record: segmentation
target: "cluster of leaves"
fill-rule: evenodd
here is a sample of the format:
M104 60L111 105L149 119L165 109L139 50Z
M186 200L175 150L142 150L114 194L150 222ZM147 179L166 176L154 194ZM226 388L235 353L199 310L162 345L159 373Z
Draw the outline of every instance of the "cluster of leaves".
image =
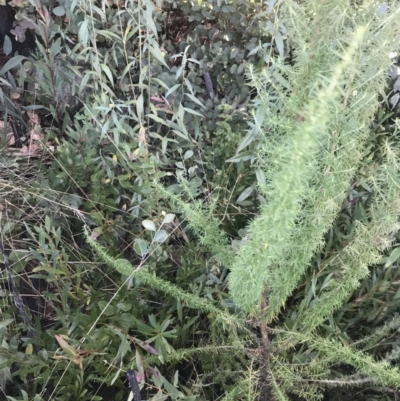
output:
M251 92L245 81L246 65L268 63L267 53L284 52L283 39L285 30L273 0L266 15L263 6L246 3L199 3L192 7L183 2L178 6L166 3L159 9L150 2L81 2L59 1L57 5L45 0L13 3L20 8L19 17L32 20L38 39L34 62L15 55L0 72L12 86L2 81L5 117L10 115L40 146L29 146L19 153L18 164L7 161L1 185L14 183L13 206L5 205L7 218L1 229L18 288L29 290L36 333L34 340L23 336L24 325L11 325L15 307L7 302L4 306L4 326L1 330L3 349L1 370L2 386L14 398L90 400L103 398L124 399L128 393L123 371L134 366L143 391L149 399L210 399L229 389L245 366L243 344L232 341L234 331L208 327L222 310L232 308L226 289L227 268L210 257L206 247L196 243L196 236L188 229L186 213L155 184L162 181L172 194L185 196L189 200L206 199L214 205L213 215L221 215L221 223L233 233L245 225L247 211L242 209L249 197L245 166L226 169L225 160L234 153L247 114ZM84 224L90 226L91 236L113 256L129 260L135 266L143 267L145 275L134 278L95 257L83 233ZM152 280L153 274L185 293L160 293L162 282ZM25 156L36 158L33 178ZM27 141L15 133L13 145L22 147ZM34 112L37 117L26 122L26 112ZM271 21L267 30L261 25L267 16ZM5 140L4 153L10 155L10 143ZM232 326L231 317L223 325ZM25 218L19 221L19 209ZM238 170L244 177L238 181ZM210 387L209 380L218 383Z
M384 382L393 387L397 375L345 349L348 345L390 363L397 358L397 272L398 248L374 244L386 253L383 262L372 247L358 248L358 237L368 242L389 232L374 230L379 215L375 201L380 191L395 196L386 187L388 166L392 168L398 157L387 160L398 141L393 121L381 132L388 113L378 116L372 137L359 130L357 124L367 127L376 106L373 94L383 87L377 71L384 52L391 46L379 36L366 39L365 46L348 42L356 22L342 16L354 7L341 0L332 11L325 2L314 7L273 0L262 3L232 0L141 2L131 1L15 1L21 18L30 18L38 37L35 62L15 56L0 71L5 113L25 132L14 140L26 148L21 157L10 156L10 140L5 138L0 205L1 241L5 243L18 288L27 291L36 337L24 337L26 327L14 319L15 307L8 299L7 275L2 276L0 383L10 400L126 400L129 393L123 373L133 367L146 400L213 400L225 394L225 400L257 399L257 376L263 364L258 347L259 329L245 325L245 311L255 312L264 283L273 283L267 317L254 314L259 321L276 319L271 362L275 398L284 400L288 392L309 399L320 399L325 381L332 372L340 378L345 359L363 373L377 369L377 385ZM328 169L338 170L335 184L330 182L309 228L307 219L319 192L305 182L319 183ZM339 264L361 250L366 251L361 275L354 278ZM347 52L341 65L337 59L344 46L376 60L376 64L361 59L359 66ZM308 26L318 28L319 21L330 27L319 42ZM357 289L339 286L342 274L362 283ZM387 229L393 228L397 207L381 206L388 216ZM367 75L373 84L360 107L356 93L365 90ZM329 84L319 74L336 65ZM302 257L299 270L280 272ZM342 112L341 84L350 109ZM386 22L376 30L396 36ZM247 224L260 208L266 217ZM295 234L290 237L293 215L298 219ZM348 186L347 200L340 209L340 198ZM265 270L255 272L261 254ZM360 24L365 13L363 8L354 20ZM318 309L324 296L328 300L322 312ZM339 140L325 128L342 133ZM336 304L327 296L336 291ZM365 273L373 260L372 276ZM348 162L339 170L336 160ZM361 151L368 136L368 152ZM295 37L301 27L305 37ZM388 135L394 143L386 147ZM329 229L324 242L320 236ZM340 339L343 349L333 343ZM370 227L370 236L361 228Z

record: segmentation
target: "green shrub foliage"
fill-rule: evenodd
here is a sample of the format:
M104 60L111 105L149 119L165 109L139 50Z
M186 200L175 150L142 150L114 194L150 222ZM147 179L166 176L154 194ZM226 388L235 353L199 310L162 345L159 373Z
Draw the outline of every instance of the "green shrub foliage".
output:
M36 55L28 60L16 55L0 71L2 109L36 144L35 162L11 152L7 132L2 136L0 212L1 240L18 288L35 290L27 295L35 338L26 337L28 323L18 321L12 299L8 299L7 276L2 276L0 339L0 385L10 400L128 400L129 392L123 373L134 368L143 396L150 400L303 400L343 399L340 386L352 387L367 397L395 395L400 386L400 372L394 363L398 358L398 312L397 265L400 253L394 245L399 228L400 190L398 123L384 103L389 68L394 64L400 36L400 3L344 0L196 1L118 1L45 0L16 3L21 19L30 17L38 36ZM14 102L20 92L23 108ZM33 152L22 136L19 142Z

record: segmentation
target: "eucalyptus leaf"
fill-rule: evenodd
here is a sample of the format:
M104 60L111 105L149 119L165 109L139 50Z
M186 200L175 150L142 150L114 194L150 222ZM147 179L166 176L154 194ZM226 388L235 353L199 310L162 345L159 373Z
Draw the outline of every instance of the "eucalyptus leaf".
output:
M7 72L18 66L19 67L21 63L24 59L27 59L23 56L14 56L4 64L3 68L0 71L0 75L4 75Z
M236 201L236 203L240 203L247 199L253 192L254 191L254 187L252 186L245 188L240 195Z
M274 35L274 40L276 45L279 52L280 57L283 59L284 57L284 46L283 39L282 35L279 30L275 30Z
M394 264L400 257L400 247L397 247L393 249L390 254L386 261L385 265L385 269L386 268Z

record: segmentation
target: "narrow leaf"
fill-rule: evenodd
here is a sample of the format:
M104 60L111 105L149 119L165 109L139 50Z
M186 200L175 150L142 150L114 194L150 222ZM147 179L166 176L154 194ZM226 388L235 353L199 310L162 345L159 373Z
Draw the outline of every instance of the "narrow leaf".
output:
M279 52L281 58L283 59L284 57L284 47L283 38L279 30L276 30L274 33L274 37L275 43Z
M8 61L7 62L0 71L0 75L2 75L9 71L10 70L20 65L20 63L26 58L23 56L16 56L14 57L13 57Z
M236 201L236 203L238 203L242 202L249 197L252 193L254 189L253 186L250 186L243 190L243 191L240 195Z
M392 265L399 259L400 255L400 247L395 247L391 252L385 264L385 268L386 268Z

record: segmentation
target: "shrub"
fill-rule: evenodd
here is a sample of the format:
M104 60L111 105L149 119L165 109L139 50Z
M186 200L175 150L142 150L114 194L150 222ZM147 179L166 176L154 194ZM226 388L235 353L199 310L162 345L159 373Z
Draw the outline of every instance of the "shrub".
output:
M379 106L378 95L384 92L387 70L399 35L397 2L388 10L366 1L361 5L348 1L270 2L264 6L250 2L165 3L161 6L148 2L73 2L61 1L49 14L50 1L36 6L34 23L39 36L37 62L26 63L15 73L20 87L26 82L40 85L39 104L31 108L29 137L41 139L33 180L29 160L22 157L7 165L2 186L14 185L13 208L4 194L1 204L12 218L0 225L6 244L2 260L9 260L19 290L24 280L40 299L30 321L13 325L15 306L4 301L0 381L13 399L123 399L129 396L123 373L133 369L147 399L209 400L292 399L322 400L326 385L376 385L396 391L400 372L389 363L397 357L396 348L381 362L369 349L393 332L398 319L387 320L372 333L346 331L346 323L354 321L351 298L368 279L369 267L381 272L382 252L393 261L398 251L388 252L398 229L398 158L396 137L377 140L370 128ZM360 192L364 188L362 203L347 205L356 217L345 227L343 206L350 189ZM15 57L2 71L6 74L23 59ZM70 102L54 102L67 90ZM12 115L24 124L24 111ZM20 335L34 326L35 336ZM46 290L35 290L39 282L46 285ZM5 98L13 106L11 90Z

